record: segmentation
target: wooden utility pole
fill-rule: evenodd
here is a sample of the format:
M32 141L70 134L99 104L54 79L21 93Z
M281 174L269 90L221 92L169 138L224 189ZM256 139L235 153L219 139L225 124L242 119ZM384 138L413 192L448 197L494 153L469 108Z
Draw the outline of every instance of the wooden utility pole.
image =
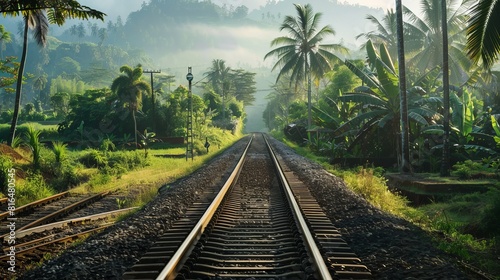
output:
M154 132L157 133L158 133L156 130L156 108L155 99L155 95L153 87L153 74L156 73L161 73L161 70L144 70L143 73L150 73L151 81L150 79L151 85L152 103L153 112L153 116L152 127Z

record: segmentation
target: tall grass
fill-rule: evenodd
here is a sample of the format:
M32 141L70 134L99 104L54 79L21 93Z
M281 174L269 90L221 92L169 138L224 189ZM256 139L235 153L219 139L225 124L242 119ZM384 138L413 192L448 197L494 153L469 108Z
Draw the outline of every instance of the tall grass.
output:
M378 174L376 169L370 168L360 167L355 169L342 171L330 169L330 171L340 177L346 182L347 186L357 193L361 195L373 205L383 210L399 216L404 216L406 212L408 201L403 197L393 193L389 189L387 185L387 180Z

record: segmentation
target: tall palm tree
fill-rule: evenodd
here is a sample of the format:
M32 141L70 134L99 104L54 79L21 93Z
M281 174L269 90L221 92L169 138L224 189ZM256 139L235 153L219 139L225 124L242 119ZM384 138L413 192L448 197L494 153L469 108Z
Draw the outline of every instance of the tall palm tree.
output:
M443 40L441 20L443 15L442 10L442 0L421 0L422 16L420 17L404 6L403 8L405 15L408 16L408 21L414 28L411 30L412 38L418 38L418 40L411 40L407 45L412 46L414 43L419 49L408 62L409 65L417 68L423 73L438 66L442 66L443 58ZM471 61L464 52L466 40L464 26L466 26L467 15L466 12L472 0L448 0L449 2L446 9L448 34L449 67L450 71L450 83L460 86L469 80L468 71L472 65Z
M497 60L500 52L500 17L498 16L500 13L500 1L494 0L479 0L475 6L471 9L468 23L467 34L468 35L467 44L468 55L477 63L481 59L486 69L491 67L493 63Z
M75 19L87 19L92 18L104 20L105 14L96 10L80 5L76 0L45 0L41 1L29 0L15 0L11 1L0 1L0 12L5 15L16 16L22 15L24 20L23 39L23 47L20 64L18 72L16 88L16 94L13 117L10 131L9 144L11 144L15 137L20 106L23 76L27 53L28 39L28 29L34 29L34 38L38 45L45 46L49 28L49 24L64 25L66 18Z
M0 59L3 59L3 51L4 51L6 47L6 43L8 43L12 40L9 32L6 31L3 25L0 25Z
M401 143L401 167L400 172L403 173L407 171L411 171L411 167L409 157L409 133L408 106L407 101L406 78L405 50L403 26L402 0L396 0L396 5L397 49L399 80L400 109Z
M350 135L355 135L353 141L350 145L350 149L359 143L364 143L365 148L369 147L367 144L377 140L373 133L385 133L383 143L390 144L391 151L384 150L384 153L396 151L398 159L403 157L400 156L401 152L397 136L400 132L400 116L401 112L400 101L399 79L396 69L388 52L384 45L380 45L378 53L376 51L371 41L367 41L366 47L370 65L375 71L374 73L368 73L357 67L349 61L345 62L346 66L356 75L361 79L366 86L357 87L353 92L347 93L338 98L343 102L351 102L358 105L359 113L354 117L342 124L334 133L335 137ZM408 92L410 102L408 102L408 117L417 124L428 125L428 120L436 117L437 113L423 103L421 95L422 91L420 87L411 87ZM398 161L398 164L403 162Z
M142 102L142 93L145 92L151 94L151 88L149 83L145 81L141 80L143 72L143 68L139 65L132 69L129 65L125 65L120 68L121 75L113 80L111 87L111 90L116 93L121 102L126 105L132 114L134 126L135 146L137 148L137 131L136 112L141 108Z
M290 36L283 36L276 38L271 42L271 46L279 46L265 55L264 59L273 56L277 56L277 61L272 69L281 68L276 80L276 82L285 74L291 73L290 78L290 84L295 83L296 87L307 79L308 117L308 128L311 128L311 86L312 75L319 78L325 73L331 70L333 61L340 61L342 60L331 51L336 51L347 52L346 48L339 44L321 44L325 37L329 35L335 35L335 31L329 25L319 28L319 24L322 14L313 12L311 5L307 4L303 6L299 4L294 4L297 12L297 17L286 16L280 28L280 32L284 30L288 32Z
M225 61L221 59L215 59L212 61L212 65L208 72L205 73L208 79L208 83L211 84L213 90L217 93L222 96L222 119L226 118L225 117L225 101L228 97L229 92L231 87L231 77L230 73L231 69L230 67L226 66Z
M443 77L443 101L444 115L443 122L444 126L443 143L442 159L440 172L440 176L446 177L450 175L449 165L450 159L450 146L449 142L450 126L450 121L449 117L450 109L450 92L449 87L450 85L449 76L448 33L448 25L446 20L447 16L447 8L446 1L443 0L441 4L441 18L442 46L443 52L442 61Z
M364 36L367 40L371 40L375 44L379 44L384 43L392 57L397 55L397 27L396 14L393 9L388 9L381 21L372 15L367 15L366 19L367 19L376 26L376 31L370 31L366 33L362 33L356 36L356 40ZM360 46L364 49L365 45Z

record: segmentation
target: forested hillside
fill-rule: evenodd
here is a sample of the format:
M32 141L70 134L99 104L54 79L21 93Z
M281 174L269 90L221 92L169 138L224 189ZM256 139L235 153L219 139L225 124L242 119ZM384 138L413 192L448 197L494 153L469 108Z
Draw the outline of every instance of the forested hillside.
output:
M130 14L125 18L107 18L104 22L88 21L65 25L65 31L61 33L60 28L52 25L47 46L43 49L36 45L33 40L29 40L28 57L25 73L29 76L23 89L22 104L40 101L45 108L50 107L50 96L57 92L56 78L82 84L86 87L97 88L109 86L113 78L119 74L118 70L124 63L132 66L140 64L146 69L160 69L182 84L187 66L192 66L196 79L202 80L213 59L223 59L234 68L248 69L266 77L267 82L259 83L260 97L257 104L266 103L264 97L274 81L270 74L270 61L264 62L263 57L269 50L271 40L279 35L279 26L284 15L293 11L292 1L269 1L266 6L251 11L245 6L218 5L210 1L172 0L153 0L143 4L141 9ZM312 1L324 15L322 21L333 26L338 35L332 39L336 42L346 41L352 44L354 40L354 31L361 32L366 24L365 17L368 13L377 14L383 11L360 6L342 5L334 1ZM5 18L6 30L12 34L12 42L1 42L4 46L3 57L11 56L20 57L22 40L15 29L20 18ZM14 94L5 91L2 95L3 110L13 107ZM342 28L349 21L349 29ZM263 126L260 116L256 121ZM261 109L263 105L249 110ZM259 117L260 111L252 114Z

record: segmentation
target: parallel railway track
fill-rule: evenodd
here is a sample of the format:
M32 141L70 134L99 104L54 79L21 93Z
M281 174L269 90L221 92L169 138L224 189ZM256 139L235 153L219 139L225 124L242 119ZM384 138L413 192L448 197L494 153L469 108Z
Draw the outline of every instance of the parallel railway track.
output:
M71 196L68 192L64 192L45 199L39 200L18 208L14 211L14 215L16 227L16 232L57 221L80 209L89 205L101 199L110 192L105 192L88 196ZM2 226L0 228L0 239L4 240L10 234L10 230L7 226L3 226L9 224L6 220L10 217L10 212L8 211L0 213L0 219Z
M44 258L46 254L53 255L58 253L67 248L68 244L72 243L83 237L96 233L110 226L115 222L109 220L137 208L137 207L128 208L101 213L83 217L75 218L28 228L16 232L16 242L14 245L4 246L2 255L0 255L0 275L3 274L2 270L7 268L8 264L7 262L10 258L9 253L11 246L15 247L16 264L17 268L21 270L30 265L38 262Z
M2 225L0 229L0 235L3 251L0 257L0 276L3 275L8 265L7 261L12 258L7 254L15 247L16 268L21 270L33 263L39 262L47 253L54 255L67 248L67 245L81 238L102 230L113 223L109 219L128 211L132 210L132 208L101 213L102 209L84 209L93 207L92 205L108 195L109 191L92 195L71 195L68 191L37 201L15 209L13 217L9 211L0 213L0 221ZM13 220L15 224L15 234L7 225ZM100 213L91 215L86 213Z
M123 275L123 279L252 279L256 278L275 279L363 279L370 278L371 274L351 250L304 185L285 167L283 172L278 160L263 137L257 133L249 143L233 174L212 202L195 203L143 256L138 262Z

